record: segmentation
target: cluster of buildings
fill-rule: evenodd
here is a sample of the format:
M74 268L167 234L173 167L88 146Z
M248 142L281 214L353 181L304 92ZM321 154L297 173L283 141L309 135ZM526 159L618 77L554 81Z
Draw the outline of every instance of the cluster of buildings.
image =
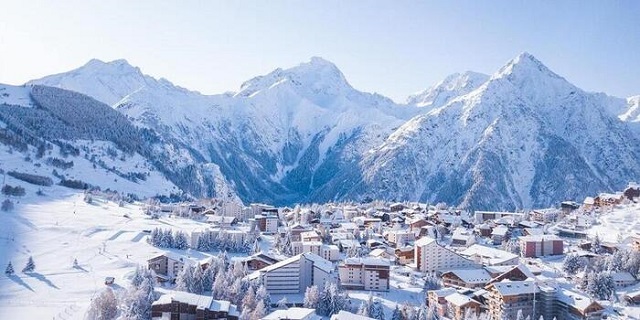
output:
M244 221L249 227L236 232L259 232L263 235L286 240L289 251L286 257L280 252L260 252L241 259L250 271L248 281L260 281L276 302L280 296L299 306L306 288L315 285L321 290L327 282L335 282L345 290L390 291L392 274L398 268L411 270L414 276L436 276L445 288L426 292L426 302L439 316L462 320L467 313L486 313L493 319L515 319L517 313L535 320L542 316L546 319L601 319L605 307L584 294L562 286L549 278L541 277L541 267L528 259L564 255L566 250L563 230L585 231L594 221L579 212L621 202L620 195L603 195L593 200L587 198L583 204L564 202L558 210L538 210L526 213L478 211L474 214L416 203L329 204L316 208L277 208L256 203L246 207L220 205L216 215L231 216L228 227L224 218L207 219L213 224L233 229L233 223ZM234 319L235 307L187 296L179 296L154 304L154 317L169 310L195 309L197 319L210 319L197 315L210 313L222 318ZM167 254L149 259L149 267L165 280L173 279L185 262L183 258ZM279 310L265 319L316 319L316 315L308 309L298 308L290 311ZM624 286L636 283L635 276L619 278L617 285ZM543 226L559 220L557 234L552 234ZM334 319L356 319L356 315L344 313ZM580 238L580 232L568 236Z

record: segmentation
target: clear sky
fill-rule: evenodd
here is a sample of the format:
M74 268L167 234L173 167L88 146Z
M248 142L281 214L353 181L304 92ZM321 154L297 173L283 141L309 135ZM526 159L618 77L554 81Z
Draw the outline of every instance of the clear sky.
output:
M92 58L108 61L123 58L154 77L164 77L179 85L208 94L237 90L243 81L277 68L293 66L314 56L320 56L335 63L354 87L360 90L380 93L401 102L410 94L430 86L451 73L472 70L491 74L521 51L530 52L553 70L585 90L603 92L622 97L640 94L640 1L351 1L333 0L311 1L129 1L90 1L84 0L44 1L4 0L0 5L0 83L20 84L32 79L77 68Z

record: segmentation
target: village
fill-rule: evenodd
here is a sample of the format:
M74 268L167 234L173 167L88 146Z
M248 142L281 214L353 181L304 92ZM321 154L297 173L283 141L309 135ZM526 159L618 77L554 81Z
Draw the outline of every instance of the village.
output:
M264 204L241 205L237 203L213 200L174 204L147 203L142 210L158 220L169 217L201 221L190 230L174 230L159 228L147 231L149 244L166 250L140 262L155 275L160 299L152 303L151 312L153 319L311 319L527 319L581 319L630 318L622 307L640 303L640 292L637 279L640 266L640 225L633 225L640 208L635 202L640 194L640 187L632 182L624 192L587 197L582 203L564 201L556 208L518 212L463 211L448 207L444 204L430 205L408 202L339 203L290 207L276 207ZM628 228L613 230L604 222L615 210L631 214L620 225ZM227 293L233 291L251 292L264 302L259 307L244 295ZM225 264L234 276L227 275L226 284L215 279L220 276ZM322 299L340 300L334 305L323 305Z

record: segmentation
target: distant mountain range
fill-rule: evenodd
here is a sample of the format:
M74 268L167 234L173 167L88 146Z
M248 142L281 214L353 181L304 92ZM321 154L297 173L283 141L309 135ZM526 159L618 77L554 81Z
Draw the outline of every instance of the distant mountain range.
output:
M10 169L52 175L53 166L33 160L43 144L51 154L70 147L81 150L65 159L93 165L93 171L68 168L55 173L84 180L93 185L144 195L183 193L195 196L228 197L244 201L283 204L345 200L363 201L377 199L440 202L476 209L515 209L550 206L567 199L577 200L597 192L619 190L640 176L640 96L623 99L581 90L547 68L531 54L522 53L490 76L472 72L451 75L436 85L408 98L406 104L398 104L383 96L355 90L335 65L319 57L288 69L278 69L245 82L237 92L207 96L146 75L122 59L107 63L95 59L78 69L32 81L21 87L0 85L1 142L10 145L21 139L29 148L10 148L32 161L8 161L2 165Z

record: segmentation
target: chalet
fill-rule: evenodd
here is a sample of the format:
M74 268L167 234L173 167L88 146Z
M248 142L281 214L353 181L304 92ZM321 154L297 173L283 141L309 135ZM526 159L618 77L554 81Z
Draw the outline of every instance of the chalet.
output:
M315 231L313 230L309 230L311 231L306 231L299 233L300 242L301 241L322 241L322 239L320 235Z
M178 274L184 267L186 262L188 264L196 263L190 260L186 260L181 256L171 253L167 252L153 257L148 260L148 269L149 269L154 271L159 282L170 282L174 281Z
M444 285L448 287L461 288L467 288L471 289L478 288L483 288L492 278L490 274L485 269L476 269L455 269L445 272L441 276Z
M413 232L407 230L401 229L391 230L385 232L385 237L389 243L397 247L403 247L407 244L415 240L415 236Z
M627 287L633 285L637 283L637 279L630 273L625 271L622 271L618 272L613 272L611 275L613 279L616 288L622 288Z
M415 252L414 247L410 246L406 246L401 248L396 248L394 252L395 254L395 259L399 265L405 265L409 264L413 262L415 257Z
M476 239L475 236L471 230L461 227L457 227L453 232L451 245L454 246L460 246L467 247L475 243Z
M582 294L564 289L559 288L555 294L554 312L554 316L560 319L578 319L591 320L602 319L604 307L599 303Z
M515 212L500 212L480 211L474 211L475 221L481 223L489 220L493 220L506 217L510 217L514 220L520 221L523 217L523 213Z
M427 305L435 311L438 316L442 317L446 316L448 308L448 302L446 299L446 297L455 293L456 293L456 289L452 288L445 288L437 290L431 290L427 292Z
M533 272L527 267L521 264L513 266L499 266L485 267L485 270L490 273L492 279L487 283L489 284L497 282L508 281L524 281L535 277L535 273Z
M246 265L248 270L259 270L266 267L274 264L280 261L280 260L270 256L261 252L248 257L247 257L242 260L242 263Z
M509 228L503 225L500 225L492 229L491 237L493 244L497 245L502 244L503 241L507 240L508 232L509 232Z
M158 300L153 302L151 308L151 315L152 319L186 319L209 320L219 319L238 320L239 314L236 305L231 304L229 301L215 300L210 296L200 295L179 291L171 291L160 296Z
M592 197L586 197L583 202L583 207L585 210L589 210L593 208L595 205L595 199Z
M448 311L446 315L449 319L457 320L461 320L466 319L465 316L469 314L478 315L481 310L481 303L467 296L457 292L446 296L445 299L449 306L446 311Z
M211 215L207 215L207 222L215 226L218 226L224 228L228 228L237 223L237 218L233 216L225 216Z
M640 291L633 291L626 294L625 293L624 299L628 302L634 304L640 304Z
M301 235L302 233L312 231L312 229L308 227L302 226L301 224L295 223L297 224L292 225L289 229L291 236L291 240L294 241L298 241L302 240Z
M595 197L594 200L594 205L597 207L601 207L617 205L621 203L624 198L624 194L622 193L611 194L607 193L602 193Z

